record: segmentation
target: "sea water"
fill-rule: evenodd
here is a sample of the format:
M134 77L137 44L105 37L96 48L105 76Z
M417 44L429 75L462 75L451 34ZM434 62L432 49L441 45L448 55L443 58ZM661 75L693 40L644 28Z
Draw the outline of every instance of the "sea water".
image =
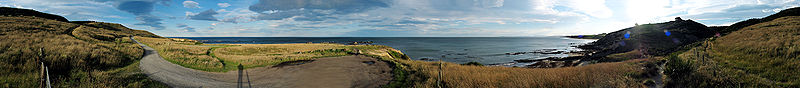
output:
M519 64L513 63L513 60L524 59L541 59L549 57L565 57L569 55L565 54L552 54L530 53L513 55L506 53L525 52L530 52L545 49L555 49L559 51L580 51L580 49L570 46L585 44L594 41L585 39L573 39L562 37L177 37L197 40L211 44L273 44L296 43L306 43L310 42L317 43L325 42L332 43L346 43L371 41L375 45L384 45L392 47L401 51L406 54L411 58L416 60L437 61L444 61L457 63L478 62L484 64L506 64L503 66L521 66L527 64Z

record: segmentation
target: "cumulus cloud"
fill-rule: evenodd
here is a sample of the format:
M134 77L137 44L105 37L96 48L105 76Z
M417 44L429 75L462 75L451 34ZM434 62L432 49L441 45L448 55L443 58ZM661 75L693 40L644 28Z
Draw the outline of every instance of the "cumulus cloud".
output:
M219 20L212 15L214 15L218 14L215 10L211 9L207 10L196 14L188 13L187 12L189 20L190 19L197 20L216 21L217 21Z
M213 23L226 23L225 25L211 26L207 28L211 30L218 26L218 33L228 32L232 30L243 29L229 26L259 25L263 26L245 28L251 35L258 36L257 31L272 31L263 33L284 33L288 34L313 32L328 35L350 31L355 34L378 33L374 36L379 36L396 34L413 36L438 35L481 35L496 34L531 33L540 30L545 30L560 34L605 32L631 26L635 23L651 23L668 21L677 16L712 25L724 25L743 20L766 16L787 8L796 7L800 4L797 0L649 0L645 1L639 0L493 0L249 0L257 3L244 4L250 7L240 8L240 2L233 3L209 2L213 7L214 3L221 9L196 11L184 11L186 19L194 20L217 21ZM135 27L149 27L155 29L164 29L164 20L171 22L181 22L179 12L184 9L169 9L159 10L156 5L169 5L170 0L18 0L4 1L0 0L0 6L7 6L27 8L64 16L71 20L102 20L111 21L136 19L131 24ZM201 8L197 0L180 0L177 7L196 8ZM199 29L205 30L208 23L200 27L193 27L183 24L172 30L189 32ZM125 17L130 13L134 17ZM326 32L317 32L324 29Z
M185 1L182 3L185 8L200 8L202 7L199 7L199 3L198 3L194 1Z
M222 8L225 8L231 6L229 3L218 3L217 5Z

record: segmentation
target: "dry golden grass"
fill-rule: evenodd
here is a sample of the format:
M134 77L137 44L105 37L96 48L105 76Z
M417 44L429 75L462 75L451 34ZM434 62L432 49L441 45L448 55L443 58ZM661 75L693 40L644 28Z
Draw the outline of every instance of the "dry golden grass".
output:
M603 63L576 67L554 68L522 68L500 67L470 66L451 63L444 63L442 70L442 78L443 86L455 88L521 88L544 87L552 88L555 87L568 87L566 88L578 87L645 87L635 80L627 75L629 75L641 73L640 66L632 63L642 62L642 59L623 62ZM411 69L416 71L428 78L414 84L417 87L428 87L426 88L436 87L436 80L438 76L438 62L430 62L406 60L400 60L401 63L409 64Z

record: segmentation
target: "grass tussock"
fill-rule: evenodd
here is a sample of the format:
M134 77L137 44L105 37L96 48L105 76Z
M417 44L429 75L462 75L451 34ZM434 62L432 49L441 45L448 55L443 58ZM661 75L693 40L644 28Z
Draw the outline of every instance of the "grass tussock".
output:
M59 87L86 87L93 86L116 87L151 85L161 85L160 83L147 79L134 65L142 55L143 51L140 47L128 39L129 36L136 35L125 31L135 31L133 30L109 29L92 27L84 25L35 17L6 17L0 16L0 69L5 69L0 72L0 86L5 87L38 87L40 79L40 67L42 63L49 67L50 78L53 85Z
M682 53L673 56L671 63L673 69L678 69L673 74L673 83L667 83L676 86L718 87L722 86L737 87L800 87L800 68L800 24L800 16L789 16L776 19L772 21L753 25L731 33L725 36L710 40L702 43L697 47Z

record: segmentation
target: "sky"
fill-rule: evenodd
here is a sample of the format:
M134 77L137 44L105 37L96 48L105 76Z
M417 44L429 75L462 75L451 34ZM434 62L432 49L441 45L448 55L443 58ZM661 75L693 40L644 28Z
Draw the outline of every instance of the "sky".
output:
M606 33L640 24L655 23L670 21L677 17L694 20L709 26L722 26L753 18L761 18L784 9L800 6L800 1L792 0L0 0L0 6L30 9L63 16L72 21L96 21L118 23L130 28L149 31L162 36L173 37L488 37L511 36L553 36Z

